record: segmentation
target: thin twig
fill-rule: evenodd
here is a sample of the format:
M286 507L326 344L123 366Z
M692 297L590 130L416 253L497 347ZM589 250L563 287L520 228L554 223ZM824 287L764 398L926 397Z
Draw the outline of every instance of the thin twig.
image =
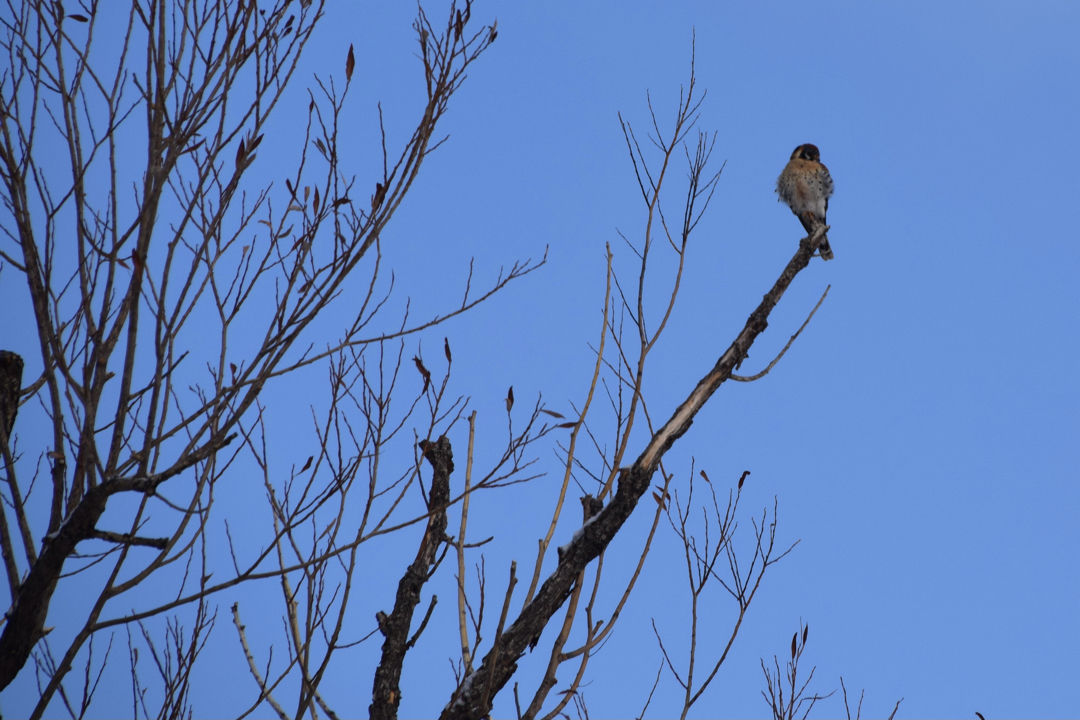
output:
M740 382L751 382L761 378L768 374L784 355L788 350L796 339L806 327L824 300L832 286L828 284L823 294L804 322L796 332L789 340L780 352L769 364L764 370L752 376L740 376L732 374L730 379Z

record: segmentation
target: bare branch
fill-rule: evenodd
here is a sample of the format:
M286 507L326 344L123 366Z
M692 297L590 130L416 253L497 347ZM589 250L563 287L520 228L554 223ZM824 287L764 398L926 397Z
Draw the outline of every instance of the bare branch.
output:
M260 689L260 696L256 706L263 700L267 701L281 720L288 720L289 717L267 688L266 684L256 665L246 637L246 626L242 624L240 619L238 603L233 603L232 608L233 620L251 673Z
M620 471L618 488L612 501L563 549L558 566L541 587L533 601L526 607L488 654L463 693L443 711L442 718L478 718L489 712L490 706L481 701L502 688L516 670L517 660L529 645L535 643L549 620L568 597L573 583L585 566L599 555L626 521L647 489L664 453L685 433L702 407L742 360L757 337L766 329L769 315L798 273L808 265L814 251L813 243L804 240L771 289L748 319L744 328L662 428L657 431L633 465Z
M789 340L780 352L768 365L763 371L751 376L740 376L732 374L730 379L741 382L751 382L759 379L768 374L784 355L808 324L826 297L831 286L830 284L826 288L821 297L804 322L796 332Z
M385 637L380 664L375 673L373 700L368 709L372 718L396 718L401 696L399 684L402 664L406 653L412 644L407 638L414 608L419 601L420 591L426 582L438 548L446 540L445 531L447 522L446 507L449 501L449 478L454 469L451 445L444 435L436 442L421 441L420 448L434 470L429 503L433 512L421 542L417 557L399 582L394 610L379 625Z

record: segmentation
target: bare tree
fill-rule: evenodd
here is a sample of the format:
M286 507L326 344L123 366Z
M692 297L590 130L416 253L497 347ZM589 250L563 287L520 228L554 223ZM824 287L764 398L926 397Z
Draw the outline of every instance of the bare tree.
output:
M555 717L571 703L587 716L582 684L591 659L617 626L665 517L684 545L693 617L706 583L717 578L739 605L728 642L704 683L696 684L697 639L692 628L688 672L681 674L665 650L666 664L685 689L684 716L719 671L766 570L788 552L775 547L776 515L755 521L755 542L745 557L732 545L743 476L723 512L711 483L713 517L699 546L662 460L725 381L758 379L734 375L792 280L808 265L827 228L815 226L726 350L663 424L644 391L650 360L676 307L691 239L721 176L709 166L717 137L695 130L702 97L693 70L670 129L651 114L650 151L628 121L621 124L646 212L644 228L625 237L629 266L608 247L605 295L590 386L570 419L537 401L522 415L508 389L505 450L491 458L474 454L475 414L451 387L452 349L443 339L444 362L407 350L406 339L466 312L545 262L517 262L477 293L467 277L462 298L431 318L390 317L381 249L385 230L440 139L437 128L468 69L498 38L496 22L477 28L470 3L451 3L443 23L419 10L414 26L424 102L409 138L395 152L381 127L382 169L374 178L358 179L338 150L356 61L351 47L337 75L310 91L298 163L280 184L253 177L259 149L295 136L275 137L272 117L324 12L323 2L133 1L123 22L94 0L69 15L58 2L9 2L1 41L10 68L0 78L0 162L6 211L0 258L27 286L43 371L24 381L22 358L0 353L0 433L6 494L0 507L0 545L12 601L0 637L0 690L32 660L42 687L35 718L59 701L74 718L90 708L118 628L126 628L135 715L190 716L193 670L218 619L213 598L249 582L273 583L281 599L285 660L254 643L239 600L229 612L256 695L245 715L267 706L280 718L337 714L321 689L328 668L346 649L382 636L369 714L397 717L405 658L432 620L437 598L422 595L448 555L456 568L456 675L443 717L484 718L546 626L557 627L542 674L512 688L519 717ZM508 487L542 474L533 449L542 441L554 443L562 464L550 522L520 595L516 562L492 613L482 553L473 582L466 565L490 539L467 542L471 494ZM327 371L326 403L310 406L317 447L302 466L283 471L268 448L266 390L317 364ZM220 484L239 466L258 469L269 517L260 549L251 552L230 535L229 514L214 501ZM412 528L420 533L415 558L397 579L371 576L358 556L365 543ZM651 487L656 505L639 552L607 560L606 549ZM55 655L46 623L56 591L83 595L85 615L66 618ZM376 584L397 589L363 634L349 626L357 598ZM572 481L581 489L581 528L552 555ZM30 403L47 419L50 437L21 440L14 426L18 409ZM48 467L48 504L28 500L41 463ZM449 436L467 426L469 439L461 477ZM348 307L347 318L329 335L318 319ZM559 690L555 671L573 663L572 680ZM646 278L667 281L668 291L653 299ZM677 167L685 155L687 184L672 190ZM605 563L624 566L628 580L605 576ZM94 40L121 27L119 43ZM681 212L664 213L673 192ZM615 582L614 604L599 591ZM405 372L421 386L409 394Z
M534 577L517 618L504 629L501 624L481 666L464 676L442 718L477 718L490 713L492 699L516 673L522 652L538 643L542 631L565 604L560 632L554 642L548 667L523 717L535 717L548 692L555 686L555 668L574 659L579 665L573 681L545 719L559 713L577 692L592 650L608 636L636 582L667 504L672 476L662 469L664 455L689 427L709 398L729 379L755 380L734 376L756 338L766 329L768 317L798 273L808 265L827 227L820 225L806 238L740 332L665 423L656 428L643 391L648 359L674 311L691 236L712 196L720 172L707 172L716 137L698 131L694 144L685 142L697 123L700 100L694 71L680 98L674 126L664 132L653 111L650 141L658 158L651 163L629 122L622 124L647 216L638 244L625 240L636 260L634 291L626 292L608 251L608 292L592 385L566 448L564 481L554 515L556 521L574 468L591 475L598 491L587 498L586 520L569 543L558 548L558 566L539 584L541 561L553 535L542 538ZM663 478L652 493L657 505L653 522L619 600L604 620L597 617L596 603L604 565L604 552L649 489L657 469ZM603 383L616 419L614 450L609 453L588 430L587 417L595 391L605 370L613 375L614 387ZM684 151L688 166L679 224L670 227L663 206L676 155ZM646 292L646 279L663 248L674 254L668 292L655 309ZM579 610L579 599L585 586L591 586L585 611L584 643L571 651L563 648ZM765 524L759 529L757 549L751 552L761 571L784 555L773 554L773 525L764 541ZM586 431L600 455L599 469L593 470L577 457L576 442L582 429ZM649 439L632 464L623 464L633 446L631 433L640 414L647 424ZM599 558L590 583L586 582L586 567ZM748 605L754 590L742 586L742 602ZM616 350L609 359L604 340L611 340ZM629 326L629 340L622 333Z
M383 132L384 163L380 176L358 184L338 156L339 123L356 65L352 51L343 59L344 85L324 81L311 96L300 161L292 177L273 185L250 177L269 122L324 11L322 3L133 2L122 20L120 43L97 42L98 34L116 32L115 10L91 2L77 15L52 2L8 3L2 42L8 66L0 86L0 151L6 211L4 262L26 281L41 353L42 374L19 391L22 400L39 399L52 425L52 438L24 452L13 439L14 403L2 438L8 502L2 513L3 555L12 602L0 638L0 689L12 682L48 631L44 625L58 580L103 563L108 575L74 637L55 662L46 639L38 667L47 678L36 713L39 717L61 688L77 654L99 632L192 605L205 618L205 598L244 581L286 576L284 547L297 528L344 494L358 467L337 465L332 481L280 508L271 545L253 558L235 558L233 577L211 580L206 544L216 485L244 447L253 448L263 389L313 362L330 362L335 403L361 383L360 403L379 398L366 373L364 353L466 311L538 264L523 263L438 317L381 330L380 237L417 177L425 157L440 143L435 131L470 66L496 38L495 27L471 28L470 8L450 7L449 21L437 30L422 11L416 25L427 99L410 139L392 155ZM39 453L50 464L51 500L46 518L36 523L24 498L28 480L21 474ZM348 293L344 282L366 275L366 293L349 298L353 313L336 338L315 336L312 323ZM120 600L169 566L186 567L180 584L149 602ZM103 513L126 495L127 527L100 528ZM127 177L134 137L146 142L137 177ZM395 430L374 424L360 437L377 445ZM200 620L182 644L193 651L209 626ZM188 670L175 664L162 670L172 684ZM334 554L349 552L348 544L332 539ZM383 517L369 533L389 532ZM53 161L57 146L64 148L65 162ZM186 692L171 694L181 710ZM172 510L165 524L153 511ZM19 532L7 532L9 511ZM304 571L319 572L308 557Z

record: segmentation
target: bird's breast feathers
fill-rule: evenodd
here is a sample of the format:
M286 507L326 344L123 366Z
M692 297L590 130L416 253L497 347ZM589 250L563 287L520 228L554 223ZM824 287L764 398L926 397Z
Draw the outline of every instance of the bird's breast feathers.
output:
M827 209L827 201L833 192L833 183L828 171L824 165L799 158L793 158L778 179L776 190L782 200L798 214L809 212L823 220Z

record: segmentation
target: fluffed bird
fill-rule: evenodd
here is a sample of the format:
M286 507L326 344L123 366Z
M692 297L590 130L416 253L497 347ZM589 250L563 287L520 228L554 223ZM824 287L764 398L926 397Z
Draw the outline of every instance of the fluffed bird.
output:
M825 225L829 199L833 192L833 182L829 171L820 161L820 152L814 144L804 144L795 148L788 163L778 178L776 189L780 199L785 202L799 219L807 233L812 234L818 224ZM834 258L827 236L823 236L819 246L819 253L823 260L830 260Z

